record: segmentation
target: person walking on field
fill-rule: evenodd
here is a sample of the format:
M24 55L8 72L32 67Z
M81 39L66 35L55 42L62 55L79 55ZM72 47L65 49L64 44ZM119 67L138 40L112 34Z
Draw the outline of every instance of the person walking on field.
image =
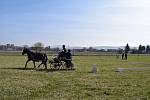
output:
M124 58L124 51L122 54L122 61Z
M125 60L127 60L128 56L126 52L125 55Z

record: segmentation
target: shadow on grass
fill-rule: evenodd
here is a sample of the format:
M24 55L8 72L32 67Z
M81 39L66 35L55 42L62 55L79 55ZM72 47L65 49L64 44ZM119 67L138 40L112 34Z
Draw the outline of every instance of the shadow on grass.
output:
M1 69L6 69L19 70L34 70L34 68L0 68Z
M28 68L0 68L1 69L6 69L19 70L29 70L42 71L48 72L61 71L72 71L76 69L40 69Z
M128 64L135 65L139 65L150 66L150 63L138 62L139 61L135 62L131 62Z
M44 69L47 73L48 72L61 71L72 71L76 69L48 69L46 70ZM41 70L40 68L39 70ZM43 69L42 69L42 70L43 70Z

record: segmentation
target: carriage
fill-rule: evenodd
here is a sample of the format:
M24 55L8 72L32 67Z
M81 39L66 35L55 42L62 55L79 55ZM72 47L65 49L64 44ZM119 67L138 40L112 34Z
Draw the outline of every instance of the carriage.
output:
M74 65L71 61L71 59L67 59L65 56L65 54L61 54L61 52L58 56L54 57L50 60L49 61L51 70L52 69L67 69L65 68L69 69L73 69Z
M52 60L49 60L51 70L52 69L67 69L65 68L69 69L73 69L74 66L72 62L71 63L71 59L68 59L67 54L68 53L60 52L57 57L52 58ZM37 67L39 68L42 64L46 67L44 68L47 69L47 64L48 58L46 54L39 53L35 53L30 50L26 48L24 48L22 54L22 55L27 54L28 58L27 62L26 60L25 68L27 67L27 63L30 61L33 61L34 67L36 70L35 62L41 62L41 64Z

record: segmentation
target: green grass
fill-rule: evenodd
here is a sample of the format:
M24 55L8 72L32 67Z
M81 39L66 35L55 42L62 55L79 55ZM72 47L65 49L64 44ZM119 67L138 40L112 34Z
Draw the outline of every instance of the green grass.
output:
M130 71L116 72L111 68L146 68L150 67L150 65L144 65L150 63L150 56L130 56L128 60L122 60L118 59L114 56L77 56L73 57L73 61L77 70L71 70L49 71L37 71L29 69L27 70L23 70L27 57L23 56L11 56L1 55L0 58L0 100L56 100L101 100L146 100L150 99L150 70L140 70ZM98 71L96 74L90 73L89 72L91 69L92 64L96 64ZM32 62L28 63L28 68L33 68ZM131 64L134 62L141 62L145 64Z

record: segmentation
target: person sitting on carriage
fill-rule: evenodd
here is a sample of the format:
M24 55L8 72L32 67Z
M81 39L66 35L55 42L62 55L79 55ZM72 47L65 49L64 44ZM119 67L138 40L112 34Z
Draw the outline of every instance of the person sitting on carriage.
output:
M72 57L71 50L69 48L66 54L66 58L65 63L66 61L66 67L69 68L72 63L71 60L72 62Z
M61 52L58 53L58 58L62 60L64 60L66 58L66 54L67 50L66 51L65 45L62 45L62 49L63 48Z
M63 46L62 44L62 49L63 47L62 52L66 53L67 51L64 44Z

